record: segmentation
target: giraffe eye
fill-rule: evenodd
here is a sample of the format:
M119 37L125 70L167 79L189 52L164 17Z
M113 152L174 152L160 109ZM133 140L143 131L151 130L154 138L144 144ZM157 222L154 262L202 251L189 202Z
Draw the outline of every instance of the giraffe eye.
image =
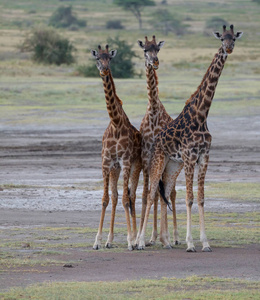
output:
M234 39L233 37L233 41L236 41L235 37Z
M224 38L221 38L222 43L224 40Z

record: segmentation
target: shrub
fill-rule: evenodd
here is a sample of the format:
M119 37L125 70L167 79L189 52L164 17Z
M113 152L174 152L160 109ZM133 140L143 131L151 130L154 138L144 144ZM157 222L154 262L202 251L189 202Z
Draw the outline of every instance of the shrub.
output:
M120 40L118 36L114 39L110 38L106 39L110 49L117 49L117 54L111 63L110 68L114 78L131 78L138 74L135 73L134 66L132 59L137 56L132 49L133 46L128 44L124 40ZM99 75L98 71L96 67L96 62L91 58L92 62L89 66L84 65L77 68L78 73L86 77L95 77Z
M158 9L154 14L155 20L157 21L152 21L152 25L154 25L154 28L157 29L161 30L167 36L169 32L173 32L177 35L182 35L187 33L188 32L187 27L188 29L189 25L183 24L182 21L179 16L171 14L167 9Z
M107 29L124 29L124 26L122 25L120 20L109 20L111 21L107 21L106 26Z
M227 21L222 18L214 16L206 21L205 24L204 34L207 35L211 35L212 33L212 31L221 31L223 25L229 26L229 23Z
M22 45L19 47L22 52L33 52L32 58L34 61L42 63L53 64L59 65L62 64L72 64L75 60L72 53L75 49L68 39L61 37L57 32L52 29L48 28L36 28L27 34L27 35Z
M61 6L57 8L57 9L52 15L49 20L49 25L50 25L57 28L65 28L69 27L73 25L76 25L80 27L86 27L86 21L77 19L77 17L73 14L72 10L72 6Z

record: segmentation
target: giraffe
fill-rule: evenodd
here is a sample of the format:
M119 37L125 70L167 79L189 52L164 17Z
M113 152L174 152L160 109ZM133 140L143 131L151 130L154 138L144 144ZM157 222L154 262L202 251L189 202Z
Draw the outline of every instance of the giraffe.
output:
M186 252L195 252L191 230L191 209L194 197L193 192L193 182L195 165L198 164L198 192L197 197L200 225L200 240L203 246L202 251L207 252L212 252L205 233L204 212L204 183L208 164L210 147L212 139L207 126L207 118L214 95L217 84L228 55L232 53L235 44L235 40L241 37L243 32L234 33L234 27L232 24L229 31L224 24L222 35L218 32L214 33L215 37L221 40L222 44L212 61L201 82L197 89L186 102L183 110L176 119L168 123L164 129L157 135L154 145L150 175L150 187L147 204L144 223L139 241L138 248L141 250L145 248L145 232L151 207L155 199L157 190L159 185L163 186L162 193L163 197L167 202L171 191L182 168L184 167L186 183L187 235L186 236L187 248ZM162 210L165 212L167 208L166 204L162 201ZM167 225L167 216L164 221ZM167 240L167 233L164 234Z
M102 201L102 208L100 222L93 249L101 249L102 231L105 214L109 201L109 182L110 180L112 207L111 220L109 234L105 247L108 248L112 247L112 243L114 236L114 224L116 207L118 200L118 195L117 184L122 166L123 172L123 192L122 201L125 212L127 227L127 235L128 249L133 251L133 247L137 233L136 226L135 201L136 197L136 191L140 173L142 168L141 155L141 134L130 122L122 106L122 102L117 95L113 79L110 68L110 60L115 57L117 50L110 50L107 44L106 49L102 51L101 46L98 46L99 51L92 50L92 55L96 60L98 69L102 78L106 102L107 110L110 118L110 122L104 133L102 143L102 170L104 185L104 189ZM132 217L133 233L131 230L131 226L129 208ZM130 189L128 189L129 179L131 183Z
M142 209L140 225L137 237L137 244L142 228L144 219L147 200L149 181L149 172L152 146L156 135L160 132L165 125L172 120L159 98L158 91L158 79L156 71L159 67L158 53L164 44L164 41L160 41L157 45L155 35L150 42L145 35L145 43L139 40L138 39L138 44L144 52L146 70L148 102L146 112L139 129L142 136L142 154L141 152L143 167L143 180L144 182L142 200ZM154 205L154 213L153 232L149 244L154 244L157 238L157 209L158 197L157 195ZM171 196L173 212L174 228L174 234L175 244L178 244L178 236L175 206L175 199L176 193L174 188Z

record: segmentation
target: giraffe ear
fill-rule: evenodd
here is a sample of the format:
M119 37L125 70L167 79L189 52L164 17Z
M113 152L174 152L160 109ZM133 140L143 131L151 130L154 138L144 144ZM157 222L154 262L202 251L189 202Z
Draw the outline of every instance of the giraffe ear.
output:
M222 35L218 32L213 32L213 35L218 39L220 39Z
M117 50L112 50L109 52L110 58L114 58L116 56L117 52Z
M137 42L139 46L143 49L144 49L144 46L142 41L138 40Z
M160 41L158 44L159 49L161 49L165 43L164 41Z
M98 52L95 50L91 50L91 53L94 58L97 58Z
M243 34L243 32L237 32L235 36L236 36L237 39L241 38Z

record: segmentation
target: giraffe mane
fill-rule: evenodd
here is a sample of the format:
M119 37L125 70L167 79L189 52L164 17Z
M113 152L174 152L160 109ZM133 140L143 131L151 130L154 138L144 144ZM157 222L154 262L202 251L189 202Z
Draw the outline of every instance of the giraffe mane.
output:
M116 99L120 105L123 105L123 103L121 99L117 96L114 82L111 72L109 72L109 74L110 80L112 84L112 88Z
M156 82L157 90L158 92L158 77L156 72L157 71L153 69L154 73L155 80Z
M213 59L204 76L200 84L197 88L196 90L190 97L186 102L185 105L187 105L192 101L193 97L197 94L204 82L208 74L209 69L211 68L212 64L215 59L217 54L216 54Z

